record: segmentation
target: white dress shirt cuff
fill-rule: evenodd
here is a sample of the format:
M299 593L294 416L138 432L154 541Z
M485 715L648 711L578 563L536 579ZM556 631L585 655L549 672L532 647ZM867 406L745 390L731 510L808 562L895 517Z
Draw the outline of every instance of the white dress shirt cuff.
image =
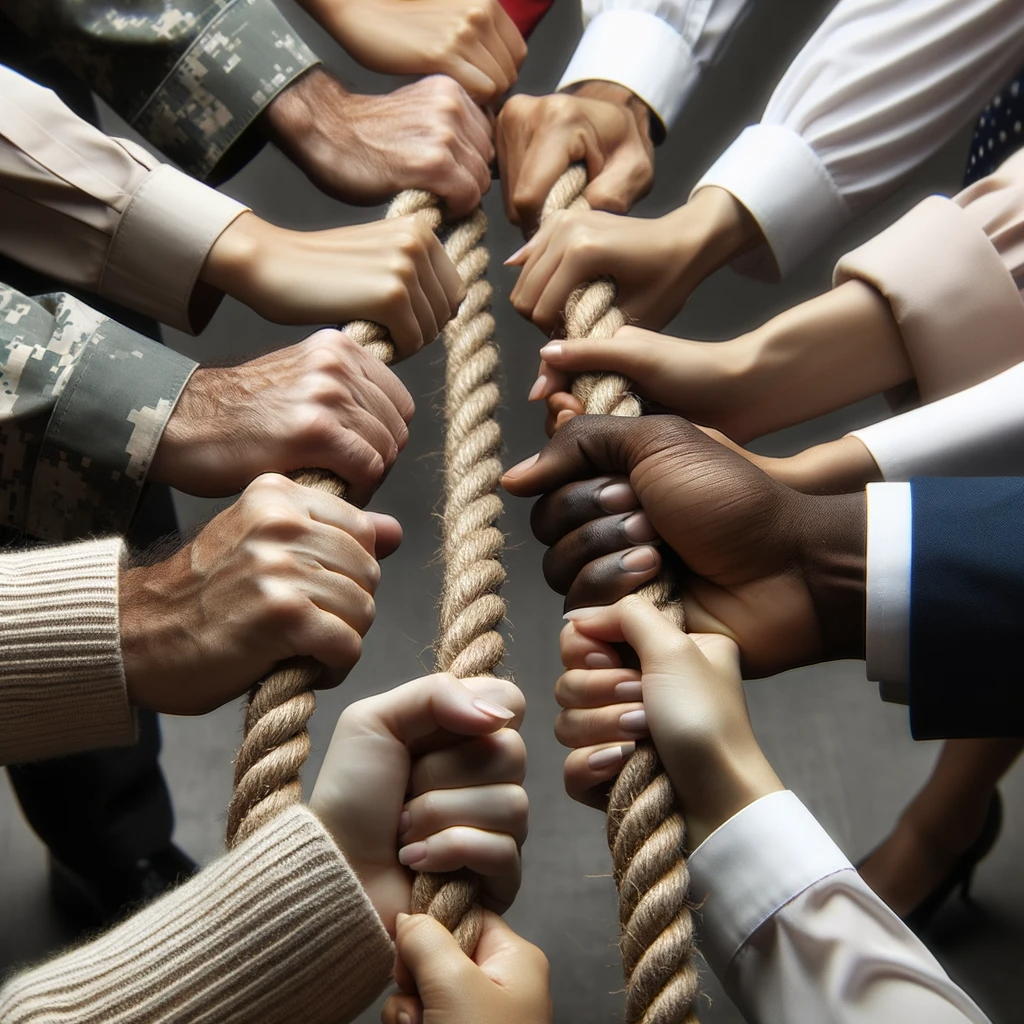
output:
M633 92L655 113L666 130L670 128L700 78L700 69L689 46L673 27L654 14L633 10L616 9L600 13L589 24L558 86L559 90L586 81L610 81L621 85Z
M912 499L910 483L896 483L871 483L867 487L866 606L866 664L868 678L879 682L879 692L884 701L909 704L909 646L912 539Z
M691 854L689 861L692 899L702 906L699 912L703 954L716 975L721 978L736 954L765 921L819 880L837 872L853 870L851 863L792 791L781 791L767 795L744 808L721 826Z
M197 294L197 280L212 246L228 225L249 208L168 165L159 165L138 188L121 217L109 249L98 287L99 294L181 330L195 334L207 324L222 296L206 288Z
M690 195L707 186L717 186L730 192L751 214L760 226L767 243L733 262L735 269L742 273L771 280L786 275L817 247L849 221L850 215L847 203L818 155L798 133L784 126L759 124L746 128L697 183Z

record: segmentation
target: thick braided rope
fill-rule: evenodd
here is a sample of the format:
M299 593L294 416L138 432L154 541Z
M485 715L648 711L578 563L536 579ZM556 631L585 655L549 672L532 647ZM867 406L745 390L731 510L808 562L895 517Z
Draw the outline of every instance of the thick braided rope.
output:
M629 1024L675 1024L697 1021L694 1005L700 987L691 911L688 904L689 878L685 855L686 827L676 805L673 787L651 743L639 743L619 773L610 795L607 830L620 906L621 946L626 984L626 1019ZM615 304L616 286L610 279L599 279L577 288L566 302L566 338L609 337L627 321ZM587 413L633 417L641 416L641 407L626 378L616 374L585 373L577 377L572 388ZM582 194L587 181L585 168L579 165L570 168L554 185L542 210L542 220L561 209L590 209ZM686 628L682 607L674 598L675 586L668 571L638 591Z
M488 310L493 289L484 278L489 258L482 241L488 222L480 209L450 230L444 246L467 286L467 296L443 333L447 357L446 388L445 504L442 527L444 575L436 656L438 668L460 677L492 674L504 655L504 642L497 629L505 614L505 603L496 593L506 577L500 560L505 539L494 523L503 511L497 488L500 475L501 433L494 418L500 394L493 379L499 355L491 340L495 324ZM251 693L245 719L243 740L235 765L234 790L228 814L227 843L232 848L301 797L300 771L311 749L307 726L316 704L311 688L321 667L310 659L294 659L269 674ZM476 946L482 926L476 879L469 872L446 875L418 874L413 892L413 911L429 913L446 925L469 954ZM421 215L437 231L442 221L439 200L427 192L411 190L396 196L386 216ZM395 353L385 328L368 321L347 324L346 333L387 364ZM344 496L344 484L329 473L312 469L295 475L298 482Z

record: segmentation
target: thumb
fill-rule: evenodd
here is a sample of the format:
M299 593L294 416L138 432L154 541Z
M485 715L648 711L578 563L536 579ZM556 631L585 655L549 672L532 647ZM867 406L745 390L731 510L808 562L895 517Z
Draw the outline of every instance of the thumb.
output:
M476 969L474 964L462 951L453 935L439 922L424 914L412 915L399 914L395 938L397 957L395 976L400 986L407 991L413 986L419 995L425 1010L436 1009L455 986L462 987L459 981L468 969Z
M613 338L589 338L553 341L542 347L540 354L545 363L564 374L574 374L589 371L616 372L641 385L653 371L650 347L635 337L638 331L621 329Z
M582 195L593 209L619 214L628 213L634 203L648 193L653 183L653 176L650 162L642 150L628 145L619 148L598 174L591 173L591 180Z

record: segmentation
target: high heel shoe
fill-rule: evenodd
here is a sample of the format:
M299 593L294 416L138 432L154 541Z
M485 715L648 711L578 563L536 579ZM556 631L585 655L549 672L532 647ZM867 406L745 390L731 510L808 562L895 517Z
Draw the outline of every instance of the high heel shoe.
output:
M1000 834L1003 821L1003 805L999 791L995 790L991 798L982 828L974 842L963 852L944 879L910 912L902 917L903 921L915 932L924 928L953 892L959 888L961 899L968 900L975 870L980 862L989 854Z

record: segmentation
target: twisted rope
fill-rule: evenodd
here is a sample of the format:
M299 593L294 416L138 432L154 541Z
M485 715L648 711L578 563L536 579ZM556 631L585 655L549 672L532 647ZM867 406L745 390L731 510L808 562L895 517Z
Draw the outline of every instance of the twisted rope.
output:
M496 594L506 576L500 560L505 539L495 524L503 509L497 490L500 473L501 433L494 416L500 397L494 378L499 354L492 340L495 322L489 311L492 289L484 277L490 257L482 242L488 222L480 209L451 228L443 245L467 287L467 295L442 335L447 356L446 385L445 503L442 522L443 579L438 640L434 648L437 668L460 677L492 674L504 655L504 642L497 629L505 614L505 602ZM234 790L228 813L227 845L234 847L290 805L302 801L300 773L311 749L307 726L316 704L311 688L321 669L313 659L301 658L282 664L253 689L246 712L243 739L235 764ZM413 889L412 912L430 914L445 924L468 954L475 949L482 927L477 878L467 871L443 875L417 874ZM387 218L415 214L425 218L435 231L442 223L439 200L427 192L411 190L398 195L389 208ZM383 326L359 320L344 328L357 342L388 364L395 351ZM309 470L295 475L296 481L344 497L344 483L325 471Z
M694 1006L700 984L689 897L689 875L685 857L686 827L676 804L673 787L652 744L643 741L622 767L609 796L607 832L619 902L622 954L626 984L626 1019L629 1024L676 1024L697 1021ZM615 305L616 287L611 279L599 279L578 287L568 298L565 314L566 338L611 337L627 320ZM640 417L642 410L628 380L619 374L584 373L575 378L572 391L589 414ZM576 164L555 183L542 209L542 220L561 210L586 210L590 208L582 194L587 182L585 167ZM666 570L638 591L685 628L685 619L670 572Z

